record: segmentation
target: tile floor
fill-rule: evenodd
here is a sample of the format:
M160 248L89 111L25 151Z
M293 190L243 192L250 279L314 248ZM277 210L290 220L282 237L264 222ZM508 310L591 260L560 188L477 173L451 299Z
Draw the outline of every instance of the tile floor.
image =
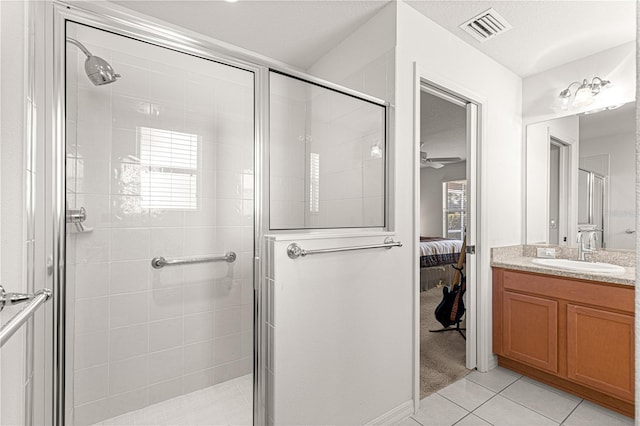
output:
M506 426L564 425L569 426L584 426L588 425L601 426L633 425L633 420L626 417L503 368L498 367L487 373L472 372L464 378L433 394L422 400L419 412L397 424L397 426L453 426L481 426L485 425Z
M487 373L474 372L434 394L422 400L420 412L397 424L397 426L483 426L487 425L508 426L562 425L569 426L614 426L633 425L633 420L505 369L499 367ZM234 425L243 426L252 424L252 375L242 377L169 400L96 424L103 426L166 425Z
M170 425L221 425L248 426L252 425L253 376L250 374L175 398L95 424L105 426Z

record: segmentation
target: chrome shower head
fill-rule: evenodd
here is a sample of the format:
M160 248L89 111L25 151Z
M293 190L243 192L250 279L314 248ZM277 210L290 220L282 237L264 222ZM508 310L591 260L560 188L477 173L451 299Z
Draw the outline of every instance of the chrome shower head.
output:
M98 86L115 82L120 76L119 74L115 73L110 64L100 57L96 56L88 56L85 62L85 71L88 77L94 85Z
M100 57L92 55L90 51L82 44L73 38L67 37L66 41L75 45L85 54L87 58L85 61L85 71L90 81L97 86L103 85L115 82L121 76L115 72L111 66L107 61Z

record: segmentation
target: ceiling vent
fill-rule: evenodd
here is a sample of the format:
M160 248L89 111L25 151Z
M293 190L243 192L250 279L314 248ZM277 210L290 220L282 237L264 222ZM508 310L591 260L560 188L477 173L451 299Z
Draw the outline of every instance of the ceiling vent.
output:
M463 30L480 42L484 42L512 28L512 26L499 14L492 8L491 8L467 21L460 26Z

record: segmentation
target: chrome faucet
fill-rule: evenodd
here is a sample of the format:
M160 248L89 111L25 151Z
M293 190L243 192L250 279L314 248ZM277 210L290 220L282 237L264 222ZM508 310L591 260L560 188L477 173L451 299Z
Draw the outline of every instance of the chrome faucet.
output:
M578 261L586 261L585 254L592 253L597 251L596 244L597 239L597 235L595 230L590 230L586 231L579 231L577 235L578 251ZM585 247L584 234L588 234L588 247Z

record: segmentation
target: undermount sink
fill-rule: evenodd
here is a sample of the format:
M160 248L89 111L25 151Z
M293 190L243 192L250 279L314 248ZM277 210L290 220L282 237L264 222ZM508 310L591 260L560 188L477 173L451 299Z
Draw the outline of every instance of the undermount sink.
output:
M589 262L566 259L546 259L536 258L532 260L532 262L539 265L554 268L579 272L590 272L615 275L622 274L626 271L624 267L607 263Z

